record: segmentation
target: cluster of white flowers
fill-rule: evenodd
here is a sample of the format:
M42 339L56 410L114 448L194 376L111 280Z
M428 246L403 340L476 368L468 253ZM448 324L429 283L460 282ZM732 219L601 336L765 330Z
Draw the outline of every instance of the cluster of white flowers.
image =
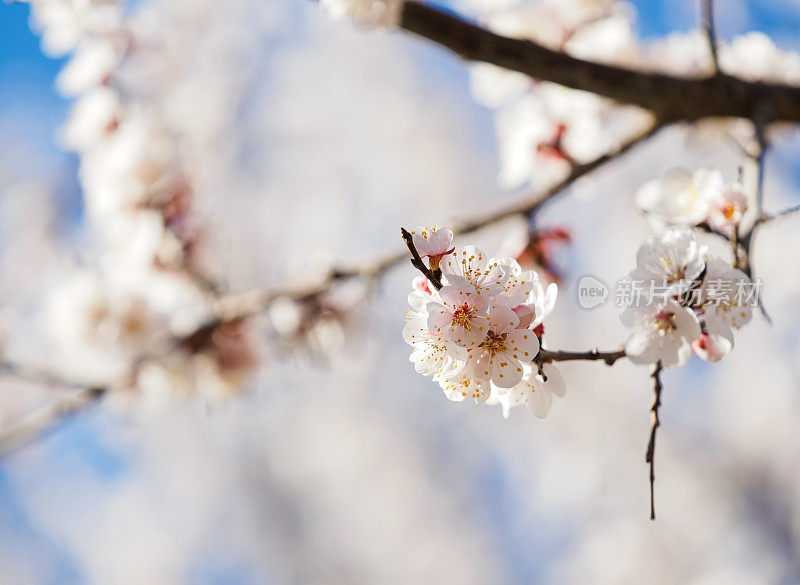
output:
M246 328L238 323L221 323L213 331L203 329L213 318L214 287L219 275L211 265L205 229L195 209L195 196L203 182L208 163L199 164L196 145L182 135L189 122L202 139L213 140L215 117L203 115L201 124L193 109L181 103L202 73L191 65L192 54L184 49L204 33L198 21L189 26L159 26L152 12L113 0L30 0L34 24L42 30L44 50L56 54L75 52L56 82L61 92L77 100L59 134L64 144L80 155L80 177L85 211L84 219L93 243L84 264L52 291L46 311L52 336L69 367L80 368L83 377L120 380L140 393L164 395L176 392L214 397L237 391L254 361Z
M640 209L645 212L656 230L661 230L667 227L687 228L705 223L710 227L731 237L739 225L747 209L748 199L740 182L726 184L720 170L703 168L692 171L681 168L675 168L667 171L660 177L645 183L636 194L636 202Z
M625 344L626 356L635 363L647 364L659 362L668 367L680 367L686 364L693 350L698 357L710 361L719 361L734 347L734 331L750 322L756 295L751 280L745 273L710 253L706 247L698 244L693 233L687 230L667 230L662 236L645 241L637 252L637 266L628 277L645 290L660 289L660 294L625 309L621 315L623 324L634 329Z
M495 122L500 166L498 181L503 188L516 188L529 182L538 187L547 186L565 177L572 164L586 162L607 151L634 126L640 124L641 116L632 108L620 107L594 94L565 88L548 82L532 80L524 75L487 64L476 64L472 69L471 87L474 98L486 106L497 110ZM542 0L533 2L515 2L501 10L489 11L485 17L486 26L499 34L516 38L532 39L556 50L562 50L576 57L619 64L631 63L636 54L633 30L634 13L626 3L614 1L571 0L567 2Z
M411 308L402 337L414 348L410 358L418 373L434 378L449 399L457 402L471 397L479 403L501 404L506 417L511 407L523 404L538 417L546 416L554 395L563 396L565 388L559 372L553 364L537 358L544 334L543 320L553 309L557 294L556 284L544 285L535 271L523 271L515 259L507 258L490 258L475 246L453 247L453 232L446 228L419 228L413 236L414 245L422 257L427 258L431 270L441 270L443 286L439 290L424 276L415 277L409 300Z

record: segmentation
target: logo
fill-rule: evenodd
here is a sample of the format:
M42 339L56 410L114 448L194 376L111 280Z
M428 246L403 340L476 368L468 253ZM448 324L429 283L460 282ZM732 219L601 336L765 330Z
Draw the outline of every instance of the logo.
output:
M579 280L577 290L579 306L586 310L591 310L607 302L609 295L609 287L603 280L591 275L585 275Z

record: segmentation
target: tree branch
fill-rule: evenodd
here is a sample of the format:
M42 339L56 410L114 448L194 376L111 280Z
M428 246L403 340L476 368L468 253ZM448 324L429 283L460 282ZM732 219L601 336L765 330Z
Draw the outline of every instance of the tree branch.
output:
M721 74L717 46L716 30L714 22L714 4L713 0L701 0L702 19L702 23L712 60L715 75Z
M755 136L758 147L757 152L753 154L752 158L755 163L757 176L755 198L755 218L749 229L739 240L744 252L744 259L739 258L742 271L752 280L754 271L752 260L752 249L758 228L766 222L766 217L763 210L764 194L764 184L766 157L769 146L764 122L760 119L753 119ZM764 319L771 324L771 319L759 294L758 304Z
M600 351L596 348L588 351L582 352L540 350L539 355L542 361L552 360L557 362L564 361L575 361L579 360L588 361L604 361L607 365L612 366L618 360L627 356L624 349L612 351Z
M0 456L5 456L50 433L71 417L86 410L87 408L96 404L107 395L107 389L103 387L89 387L74 393L70 393L64 399L55 400L5 429L0 436Z
M658 361L654 366L650 376L654 383L654 399L650 409L652 416L651 430L645 460L649 465L650 495L651 511L650 516L651 520L655 520L654 486L655 480L655 460L656 434L657 430L660 426L659 409L661 405L661 393L663 388L660 376L663 369L661 361Z
M795 205L782 210L772 214L764 214L761 218L760 223L766 223L778 219L800 212L800 205Z
M408 259L408 251L404 249L397 252L383 255L359 265L346 268L333 269L316 281L292 284L270 289L261 289L223 296L216 301L215 320L222 321L247 318L265 311L276 298L286 297L301 301L326 293L336 282L353 278L375 279ZM567 177L545 191L534 195L509 206L503 206L455 223L452 228L455 235L460 235L478 230L517 215L529 215L539 210L542 206L560 196L577 180L606 164L618 158L656 134L664 125L657 120L610 151L586 163L574 165Z
M92 385L84 382L69 379L58 373L39 367L8 361L2 361L0 364L0 373L5 375L45 386L54 386L63 388L84 389Z
M635 70L578 59L527 40L514 39L498 35L442 10L415 1L405 1L399 27L449 49L466 60L481 61L526 74L536 79L550 81L570 88L588 91L620 102L645 108L661 119L667 121L694 121L709 117L733 117L754 118L757 107L764 105L771 115L766 121L800 122L800 88L783 84L749 82L721 73L712 77L692 79Z

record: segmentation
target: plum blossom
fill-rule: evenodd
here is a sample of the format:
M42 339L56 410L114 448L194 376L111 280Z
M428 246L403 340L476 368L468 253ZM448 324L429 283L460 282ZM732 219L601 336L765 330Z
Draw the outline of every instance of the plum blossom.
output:
M470 352L467 367L476 378L488 380L500 388L510 388L519 383L523 376L522 363L532 361L539 349L538 339L532 331L525 329L517 329L520 320L513 311L501 307L493 309L489 317L489 330L481 343Z
M501 167L498 182L503 188L515 188L530 182L538 186L550 185L566 176L573 163L587 161L599 155L611 146L611 137L606 127L609 106L605 101L590 93L567 89L543 81L532 91L499 110L496 119L497 141Z
M544 418L549 411L554 396L563 396L566 391L562 376L553 362L548 360L540 360L538 364L523 363L523 377L519 384L508 390L495 386L487 404L498 404L502 406L504 418L508 418L511 408L524 404L530 413L539 418ZM543 321L551 312L555 304L557 293L557 285L553 282L545 288L537 279L528 296L527 303L515 309L526 308L533 317L528 324L524 325L521 319L520 327L532 329L543 347L544 343L544 328Z
M686 364L692 353L691 343L701 337L701 329L699 320L695 312L670 299L642 306L625 308L620 317L624 325L634 329L625 344L626 355L633 363L644 364L660 362L667 367L680 367Z
M724 190L724 183L722 175L717 169L699 169L693 172L683 168L674 168L665 172L661 177L645 183L636 194L636 204L647 216L654 228L659 232L667 227L688 227L697 225L705 220L709 210L709 201L719 196Z
M752 306L757 300L752 282L742 270L732 268L720 259L715 258L708 261L706 274L701 291L701 297L703 301L703 336L693 347L696 355L709 361L718 361L734 347L734 329L738 329L749 323L752 317Z
M482 250L470 245L455 250L453 254L448 255L443 269L444 275L449 283L457 285L465 291L482 292L487 295L494 296L501 292L508 278L507 272L496 259L488 259Z
M490 324L488 314L490 301L487 297L479 293L470 293L455 285L450 285L442 288L439 292L441 303L432 302L428 307L429 315L427 325L429 330L437 334L443 334L445 338L468 348L472 348L484 339Z
M412 236L412 241L420 256L428 259L431 270L438 270L441 261L443 257L454 252L454 247L452 246L453 236L453 232L449 229L436 226L432 228L426 227L419 227L415 230L411 232Z
M794 84L800 82L800 55L793 51L782 51L768 36L761 32L754 31L736 37L728 44L721 45L719 52L720 65L723 71L750 81L762 81L783 82Z
M409 360L414 364L417 372L426 376L443 375L447 377L451 376L461 369L467 357L467 350L455 342L447 339L441 331L431 331L428 327L430 316L428 306L442 306L439 294L425 293L419 290L414 290L409 296L409 303L411 307L408 320L403 330L403 339L414 348Z
M81 42L72 58L59 74L56 83L60 92L65 95L78 95L103 84L106 79L110 76L121 60L124 48L124 44L112 38L100 38L96 39L88 39Z
M402 4L401 0L321 0L319 5L332 17L338 19L351 19L355 24L366 27L390 27L395 26L399 23Z
M738 227L748 207L748 198L741 185L737 183L730 186L722 192L718 192L709 198L709 208L708 215L706 220L710 227L729 235L733 235L734 229Z
M698 278L703 272L705 268L706 247L698 244L692 231L669 230L660 237L651 238L642 243L637 253L637 267L628 275L633 281L647 284L652 281L657 286L666 287L666 293L678 294L688 291L694 287Z
M542 363L541 372L537 370L536 365L523 364L524 374L522 380L519 384L505 392L494 392L487 402L488 405L499 404L502 408L504 418L508 418L513 407L524 404L529 412L538 418L544 418L548 413L552 404L553 396L564 397L567 388L559 371L553 363Z
M417 372L430 377L437 382L448 399L458 402L470 397L480 404L520 384L527 374L526 384L535 384L546 389L545 379L530 380L541 373L532 364L539 350L542 318L552 309L557 291L556 285L544 287L535 271L524 271L513 258L487 258L483 252L473 246L466 246L445 257L443 276L444 287L437 291L425 277L414 278L408 301L411 308L403 334L404 339L413 349L410 358ZM537 412L544 412L544 405L538 405ZM451 243L439 245L440 250Z
M495 306L502 306L513 309L525 302L530 292L539 281L538 274L532 270L523 271L519 264L516 260L509 258L502 258L500 259L493 259L490 264L496 262L504 268L507 278L500 293L494 297L494 302Z
M451 377L444 375L440 375L436 378L446 397L452 401L461 401L468 397L474 399L477 404L489 403L492 390L492 386L489 381L474 377L464 370L462 370Z
M719 361L730 351L731 347L730 343L725 343L721 345L716 342L708 332L702 332L700 338L692 341L692 350L698 357L706 361L713 362Z
M628 278L644 280L644 286L656 284L663 290L646 298L637 294L636 302L623 311L621 318L625 325L634 329L626 343L626 355L635 363L654 363L660 361L666 366L679 367L687 362L692 351L700 358L709 361L719 361L732 349L734 342L733 331L747 324L752 317L752 308L758 300L755 285L745 273L710 253L702 246L698 245L692 231L667 230L660 238L653 238L643 243L637 254L637 267ZM732 206L745 204L741 191L737 189L731 193L720 195Z
M122 0L89 0L78 2L67 0L41 0L30 2L34 25L42 31L42 47L45 53L51 56L60 56L71 51L88 35L102 35L111 33L120 26Z

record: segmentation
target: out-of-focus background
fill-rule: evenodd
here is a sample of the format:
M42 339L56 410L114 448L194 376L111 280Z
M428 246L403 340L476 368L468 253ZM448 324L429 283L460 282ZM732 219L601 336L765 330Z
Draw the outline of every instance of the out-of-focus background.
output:
M358 308L352 330L324 332L326 356L263 349L261 365L240 396L211 404L189 398L147 410L101 406L62 423L53 433L0 460L0 582L16 585L344 583L790 585L800 583L800 447L798 219L790 218L765 228L757 240L756 263L773 326L758 317L739 334L734 352L718 365L693 359L686 368L665 373L656 485L659 519L650 522L645 458L651 391L647 367L576 362L562 365L568 392L542 421L517 408L506 421L497 409L447 401L435 384L413 372L401 335L412 269L403 265L380 281L378 294ZM141 24L177 36L171 63L186 80L165 105L186 135L204 173L198 207L213 235L227 288L234 291L275 284L334 259L354 261L398 247L398 225L443 224L527 193L499 188L493 112L471 97L469 67L438 48L399 32L367 31L327 17L315 3L282 1L142 0L129 9L149 11ZM54 83L66 60L45 55L29 26L30 6L23 3L0 6L0 319L14 355L104 371L106 355L73 356L56 343L42 342L53 318L49 296L74 268L93 263L84 250L92 246L79 179L79 159L58 140L73 101L58 94ZM716 165L732 180L742 156L728 141L699 141L682 128L673 128L579 184L536 218L540 224L569 226L575 242L558 257L564 276L557 306L547 328L551 346L562 348L617 347L627 336L612 305L588 312L578 308L574 283L587 272L612 283L633 267L636 248L652 231L633 204L635 189L670 166ZM728 0L718 3L718 27L723 40L757 29L784 50L799 50L800 4L786 0ZM766 206L771 211L798 202L800 142L790 129L776 135L766 172ZM632 4L643 43L697 27L693 1L639 0ZM10 408L46 400L46 393L11 377L0 381L0 404ZM498 249L512 223L458 241Z

